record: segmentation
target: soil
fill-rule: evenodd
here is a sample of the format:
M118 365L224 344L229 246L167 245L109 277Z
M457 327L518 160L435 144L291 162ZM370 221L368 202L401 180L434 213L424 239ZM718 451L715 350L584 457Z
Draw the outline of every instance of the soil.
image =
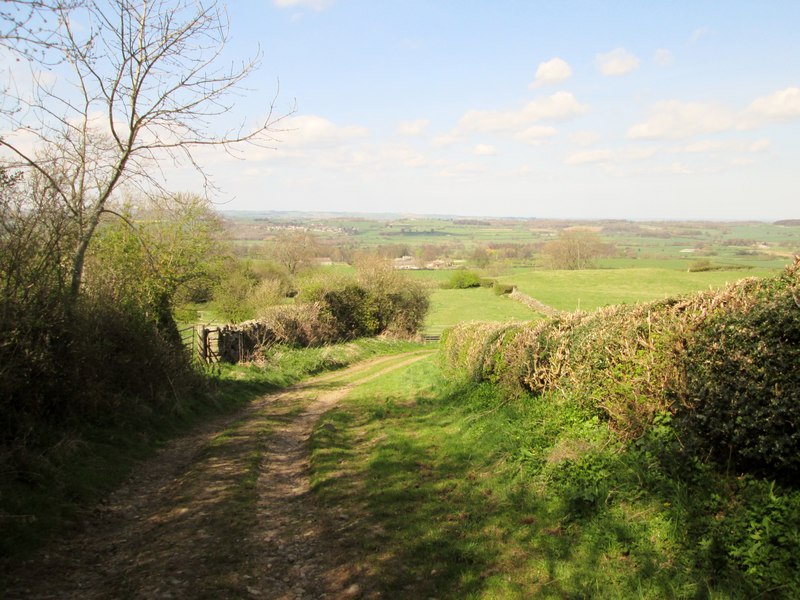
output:
M129 481L83 518L77 531L50 544L33 558L11 569L3 597L47 599L170 598L264 598L272 599L381 598L359 557L364 551L356 542L362 519L344 510L322 509L311 490L309 441L316 421L354 387L428 356L428 352L377 358L263 397L238 414L218 419L170 444L136 469Z

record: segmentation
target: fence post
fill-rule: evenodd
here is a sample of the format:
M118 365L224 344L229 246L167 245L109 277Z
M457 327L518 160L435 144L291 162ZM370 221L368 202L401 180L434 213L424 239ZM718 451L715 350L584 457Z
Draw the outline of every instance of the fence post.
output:
M208 340L209 330L203 324L200 329L199 342L199 355L202 362L207 363L208 361Z

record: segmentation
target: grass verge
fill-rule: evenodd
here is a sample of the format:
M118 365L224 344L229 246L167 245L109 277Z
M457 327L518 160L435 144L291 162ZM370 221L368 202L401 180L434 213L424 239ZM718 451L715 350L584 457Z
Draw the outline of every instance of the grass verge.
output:
M786 573L766 577L768 546L746 546L745 537L770 535L756 522L749 522L754 507L769 505L773 525L783 525L783 546L791 545L792 497L763 482L718 476L701 466L674 460L672 429L665 423L634 444L622 443L598 416L568 397L557 393L508 399L492 384L468 385L446 381L435 360L429 359L359 388L319 422L313 440L313 487L323 503L361 519L349 536L367 558L373 588L390 597L483 598L751 598L768 591L771 597L791 597L800 587L790 556L783 557Z

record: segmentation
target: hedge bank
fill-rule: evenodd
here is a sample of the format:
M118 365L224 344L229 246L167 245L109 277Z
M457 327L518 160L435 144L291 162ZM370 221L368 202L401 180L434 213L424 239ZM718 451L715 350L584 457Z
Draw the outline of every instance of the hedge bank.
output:
M592 313L568 313L534 323L473 323L460 325L445 333L442 346L447 366L478 381L491 381L505 386L511 393L563 392L598 413L626 440L640 437L660 414L671 413L682 444L699 456L710 456L728 468L794 482L800 473L800 257L780 276L766 279L747 278L724 289L643 304L611 306Z

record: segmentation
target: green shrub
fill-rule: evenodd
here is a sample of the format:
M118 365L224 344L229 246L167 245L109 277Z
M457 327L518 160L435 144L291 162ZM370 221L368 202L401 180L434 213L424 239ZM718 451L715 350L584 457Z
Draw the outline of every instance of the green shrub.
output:
M512 293L516 287L515 285L511 284L501 284L495 283L494 287L494 291L496 295L507 295Z
M561 462L551 471L551 485L557 490L563 504L563 509L568 516L577 518L589 516L593 513L607 500L611 485L610 478L613 468L606 456L587 452L582 457Z
M337 333L337 340L344 340L387 333L403 336L414 335L424 320L428 307L427 293L420 286L410 285L386 291L366 288L358 284L348 284L343 287L327 291L322 297L321 303L329 324Z
M224 319L230 322L241 322L255 317L255 310L250 300L259 282L258 277L248 262L241 262L237 261L231 265L230 271L217 283L213 293L215 310Z
M380 330L381 320L374 298L370 298L368 292L358 284L349 284L341 288L327 291L322 297L323 309L338 339L346 340L375 335Z
M444 287L448 289L466 289L480 287L482 283L481 277L476 272L465 270L459 270L454 272Z
M710 537L715 537L718 544L727 550L727 561L731 567L746 574L747 581L752 588L754 598L759 590L773 590L776 597L795 598L800 597L800 556L797 552L800 542L800 491L779 490L773 483L743 477L737 489L736 500L710 530Z
M199 379L181 345L173 325L164 320L155 321L149 313L108 301L104 296L85 295L66 312L53 311L48 314L29 315L24 319L2 324L6 338L0 349L0 399L0 445L39 444L38 430L73 422L90 422L113 418L121 405L132 404L169 411L190 396Z
M721 267L715 267L711 261L707 259L699 259L691 263L688 268L688 272L705 272L719 269Z
M294 305L276 305L262 309L256 321L250 321L226 329L227 334L223 336L223 356L230 361L250 360L259 354L259 348L278 343L306 347L352 340L358 338L385 334L406 338L413 337L423 322L429 305L427 290L422 285L378 264L371 264L368 276L327 278L313 277L304 280Z

